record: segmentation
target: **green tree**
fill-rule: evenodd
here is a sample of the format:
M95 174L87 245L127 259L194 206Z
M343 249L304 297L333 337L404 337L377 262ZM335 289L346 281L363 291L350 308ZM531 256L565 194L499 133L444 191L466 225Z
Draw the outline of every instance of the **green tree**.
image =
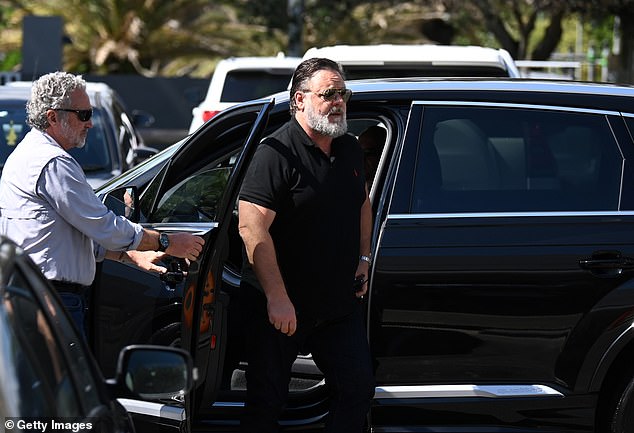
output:
M268 32L264 26L246 25L239 21L237 12L231 1L224 2L201 0L59 0L45 4L39 0L15 0L11 2L22 14L57 15L62 17L65 23L65 32L70 42L64 49L64 67L68 70L85 73L138 73L146 76L167 75L180 75L209 76L219 58L231 56L275 54L285 46L285 34L278 32Z
M457 25L464 35L467 31L471 38L484 30L493 36L497 45L507 50L516 59L547 60L558 46L562 33L562 21L569 10L565 1L557 0L443 0L444 5L452 16L452 24ZM488 45L485 41L482 45Z
M302 23L302 52L311 47L338 44L395 43L418 43L428 41L422 35L420 27L424 17L422 5L430 2L388 0L297 0L303 12ZM263 25L272 30L287 32L289 27L288 0L243 0L237 3L241 20L246 23Z
M623 83L634 83L634 26L631 25L634 20L634 1L630 0L570 0L571 7L576 11L580 12L587 18L594 20L604 19L611 15L618 18L620 38L619 54L616 59L614 66L616 70L615 77L615 81Z

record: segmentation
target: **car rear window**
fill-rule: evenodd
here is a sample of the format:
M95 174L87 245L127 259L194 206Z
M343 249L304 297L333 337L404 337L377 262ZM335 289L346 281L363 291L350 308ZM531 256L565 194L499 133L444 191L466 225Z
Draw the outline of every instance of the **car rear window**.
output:
M268 71L258 70L240 70L230 71L226 76L221 98L221 102L242 102L258 98L282 91L288 87L293 71L285 70L273 69Z

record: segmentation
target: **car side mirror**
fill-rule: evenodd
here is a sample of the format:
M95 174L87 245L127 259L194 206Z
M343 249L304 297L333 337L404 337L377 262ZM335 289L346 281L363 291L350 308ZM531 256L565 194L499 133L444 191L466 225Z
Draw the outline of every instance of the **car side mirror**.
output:
M115 378L107 381L109 386L115 397L119 398L124 397L135 398L145 400L157 400L174 399L181 400L192 389L195 378L192 359L189 353L181 349L164 346L142 345L132 345L124 348L120 353Z
M118 216L122 216L134 222L138 222L140 218L139 202L137 188L133 186L129 186L116 189L109 192L103 197L103 202L106 207Z
M142 110L138 110L134 109L132 113L132 122L135 127L140 128L148 127L152 126L155 122L155 117L151 114Z
M133 150L133 165L136 165L145 160L153 156L159 152L156 148L145 146L141 146Z

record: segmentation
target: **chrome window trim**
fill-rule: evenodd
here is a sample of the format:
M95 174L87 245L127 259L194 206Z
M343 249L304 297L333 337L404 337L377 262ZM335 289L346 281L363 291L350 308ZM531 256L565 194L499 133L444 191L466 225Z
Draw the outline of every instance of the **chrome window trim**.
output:
M478 107L505 108L537 109L541 110L558 111L604 115L620 116L622 114L616 111L596 109L592 109L573 107L569 107L553 105L528 104L518 103L508 103L490 102L484 101L480 102L466 101L437 101L418 100L413 101L413 105L448 105L455 106Z
M457 385L425 385L403 386L392 386L376 387L374 399L401 399L424 398L454 398L473 397L496 398L537 397L564 397L562 393L548 386L539 384L524 384L484 385L461 384Z
M167 222L169 223L154 222L144 223L139 224L145 228L162 232L164 231L169 233L174 232L187 232L198 235L203 235L218 227L219 223L217 222Z
M118 402L129 412L144 415L156 417L164 419L168 419L180 422L186 420L186 412L184 408L180 407L170 406L165 404L131 399L118 398Z
M624 117L633 118L634 118L634 113L624 112L619 113Z
M543 211L539 212L486 212L478 213L474 212L462 213L436 213L388 214L387 220L427 219L470 218L500 218L539 217L617 217L634 216L634 211L581 211L577 212L573 211L560 212L554 211Z
M621 207L623 193L623 189L624 185L623 185L625 174L625 163L626 159L622 149L621 144L617 138L615 132L614 132L612 123L608 121L608 125L612 134L614 141L617 145L618 150L621 158L621 168L619 188L618 209L622 208Z

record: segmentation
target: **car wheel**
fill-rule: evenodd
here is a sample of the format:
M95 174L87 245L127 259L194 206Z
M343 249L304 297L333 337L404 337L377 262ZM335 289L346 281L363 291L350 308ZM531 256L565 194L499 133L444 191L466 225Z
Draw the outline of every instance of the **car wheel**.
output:
M176 323L171 323L159 329L151 336L149 340L149 344L153 344L166 346L177 347L181 347L181 322L174 322Z
M608 418L607 423L603 425L607 427L605 431L611 433L629 433L634 431L634 374L624 376L621 385L616 387L607 413Z

